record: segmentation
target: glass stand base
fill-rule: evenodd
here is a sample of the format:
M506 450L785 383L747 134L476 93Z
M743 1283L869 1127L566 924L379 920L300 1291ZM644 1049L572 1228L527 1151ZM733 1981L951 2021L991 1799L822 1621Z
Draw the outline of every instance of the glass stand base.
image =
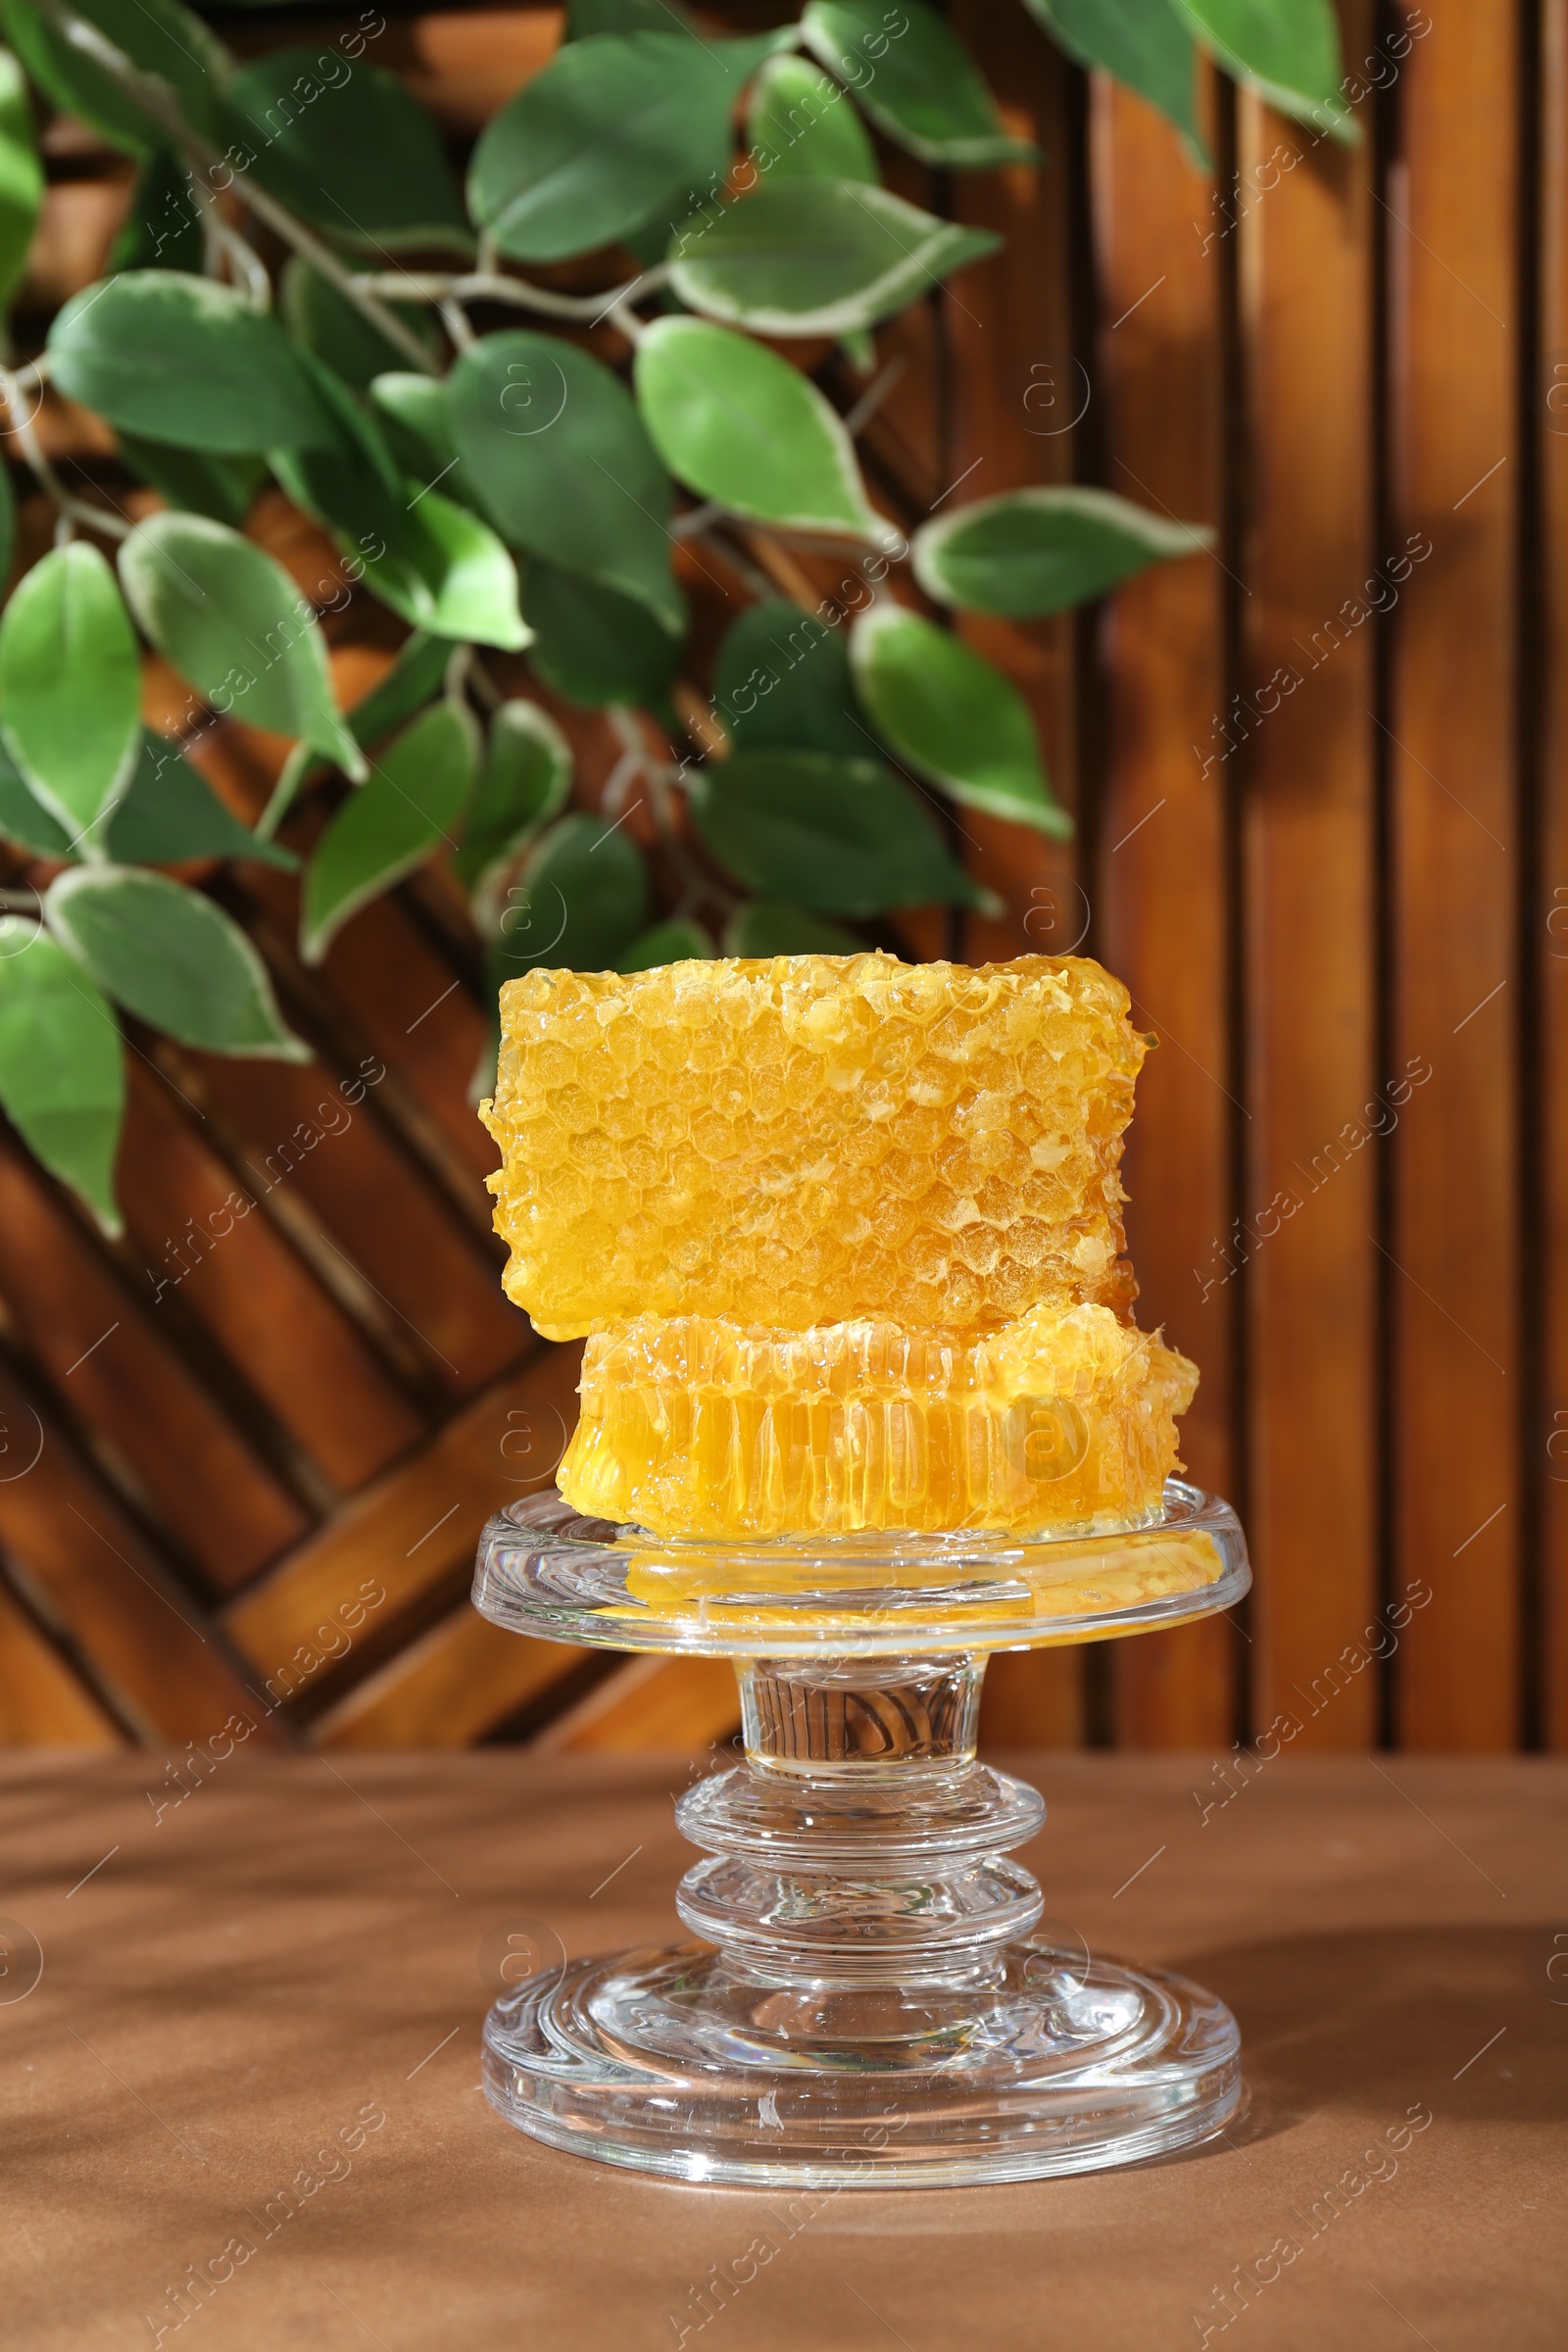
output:
M1219 2132L1243 2102L1237 2024L1217 1998L1174 1976L1134 1971L1022 1938L1003 1946L982 1985L816 1989L751 1983L703 1942L582 1960L531 1980L493 2007L484 2030L485 2093L504 2118L546 2144L685 2181L823 2188L938 2186L1011 2181L1120 2165L1189 2146Z
M1034 1788L976 1761L979 1691L989 1650L1127 1633L1226 1608L1248 1589L1246 1545L1227 1506L1172 1481L1159 1523L1117 1535L1020 1543L989 1537L812 1539L712 1551L575 1518L557 1497L508 1507L482 1541L474 1599L492 1620L537 1636L732 1657L740 1683L746 1763L698 1783L676 1807L680 1831L705 1855L681 1880L676 1908L694 1942L571 1961L529 1979L495 2004L484 2030L485 2091L504 2118L540 2140L611 2163L688 2181L829 2189L1013 2180L1104 2168L1186 2148L1222 2131L1243 2102L1238 2027L1223 2003L1191 1983L1062 1948L1032 1875L1009 1856L1042 1829L1046 1807Z

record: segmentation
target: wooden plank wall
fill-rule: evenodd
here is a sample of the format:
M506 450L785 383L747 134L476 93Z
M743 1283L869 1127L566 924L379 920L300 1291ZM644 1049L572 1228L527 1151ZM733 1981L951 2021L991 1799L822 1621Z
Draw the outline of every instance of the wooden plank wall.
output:
M1258 1566L1253 1600L1232 1619L1106 1649L998 1660L985 1724L994 1743L1226 1747L1289 1715L1301 1745L1497 1748L1568 1738L1568 0L1450 0L1433 12L1342 0L1360 146L1342 150L1209 77L1202 163L1136 98L1070 69L1008 0L951 0L1015 128L1045 149L1040 169L943 178L891 156L891 183L929 207L1004 229L1009 246L886 332L905 368L862 439L873 494L903 523L1018 483L1089 481L1215 530L1212 554L1149 573L1102 611L1035 625L962 623L1030 696L1078 840L1066 848L966 816L964 854L1007 904L1000 922L912 917L892 927L909 955L1085 948L1121 971L1154 1034L1127 1173L1143 1311L1203 1367L1186 1458L1244 1507ZM525 1740L555 1748L703 1747L734 1731L733 1682L703 1662L615 1661L494 1633L464 1599L475 1534L496 1501L548 1482L573 1414L574 1351L539 1346L501 1298L482 1179L491 1157L466 1097L484 1027L477 966L447 878L424 875L348 926L319 973L297 964L291 883L256 867L216 885L249 925L318 1063L306 1070L221 1062L135 1033L123 1242L109 1247L9 1137L0 1137L0 1740L161 1747L191 1766L236 1714L260 1742L336 1747ZM557 11L514 9L394 18L380 51L437 110L455 152L553 48ZM59 124L30 299L40 312L96 274L126 199L123 168ZM213 736L207 772L242 811L266 796L277 747L229 725ZM333 644L344 695L365 691L397 632L357 598ZM83 421L52 408L42 421L58 456L133 498ZM273 500L253 525L310 586L330 555ZM566 712L591 801L615 754L604 722ZM739 578L696 581L710 638L745 598ZM237 46L304 36L247 14L222 24ZM831 589L827 572L770 559L784 588ZM856 388L827 350L804 355L847 404ZM177 708L180 689L152 675L149 715ZM36 499L23 513L29 549L48 529Z

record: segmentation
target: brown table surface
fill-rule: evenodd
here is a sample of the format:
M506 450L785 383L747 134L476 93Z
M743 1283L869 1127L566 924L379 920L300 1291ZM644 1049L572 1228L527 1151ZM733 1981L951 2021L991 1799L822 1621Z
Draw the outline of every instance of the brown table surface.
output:
M208 2352L493 2347L529 2352L697 2345L705 2352L808 2347L1155 2352L1206 2342L1266 2352L1553 2347L1568 2340L1568 1762L1396 1758L1271 1762L1204 1823L1191 1791L1216 1792L1208 1759L1035 1755L1051 1817L1029 1859L1054 1915L1099 1950L1179 1965L1229 1999L1242 2022L1252 2108L1227 2143L1125 2172L965 2191L817 2192L792 2214L784 2196L663 2185L540 2148L500 2122L477 2092L481 1943L510 1921L543 1921L572 1952L677 1933L671 1890L686 1860L669 1802L690 1772L679 1759L555 1761L492 1753L226 1761L176 1809L162 1758L78 1761L13 1753L0 1774L0 1909L38 1939L43 1975L28 1993L30 1947L13 1931L0 1994L0 2343L28 2347L206 2346ZM774 2251L703 2326L698 2291L762 2236ZM255 2247L182 2323L170 2293L189 2266L228 2268L234 2238ZM1241 2267L1252 2279L1229 2323L1214 2295Z

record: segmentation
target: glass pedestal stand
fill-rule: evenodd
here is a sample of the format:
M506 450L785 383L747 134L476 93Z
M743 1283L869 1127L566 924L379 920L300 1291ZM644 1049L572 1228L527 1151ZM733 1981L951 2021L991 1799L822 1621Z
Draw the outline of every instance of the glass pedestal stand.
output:
M746 1763L697 1784L676 1808L681 1832L706 1854L681 1882L676 1904L697 1941L568 1961L529 1979L491 2009L484 2034L485 2091L502 2116L543 2142L634 2169L693 2181L847 2187L1003 2181L1114 2166L1198 2142L1220 2131L1242 2101L1238 2028L1222 2002L1179 1977L1113 1964L1039 1936L1041 1889L1007 1852L1038 1833L1046 1809L1035 1789L974 1759L980 1685L990 1651L1123 1636L1228 1608L1250 1584L1244 1537L1229 1506L1173 1479L1157 1523L1114 1534L1049 1540L981 1535L816 1537L722 1544L669 1541L576 1515L555 1494L509 1506L484 1531L473 1598L492 1621L540 1638L733 1658L742 1690Z

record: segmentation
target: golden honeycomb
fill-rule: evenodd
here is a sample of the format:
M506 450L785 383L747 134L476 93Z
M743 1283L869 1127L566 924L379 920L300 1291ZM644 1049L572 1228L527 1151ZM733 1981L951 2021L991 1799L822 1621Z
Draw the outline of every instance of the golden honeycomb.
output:
M581 1419L558 1477L562 1494L580 1511L681 1536L767 1535L806 1530L1091 1532L1156 1519L1164 1481L1176 1459L1174 1417L1190 1403L1199 1376L1187 1359L1097 1304L1036 1308L996 1332L909 1329L883 1319L857 1319L802 1331L746 1327L709 1316L641 1316L591 1336L583 1358Z
M912 1331L999 1329L1040 1304L1100 1303L1126 1317L1136 1289L1123 1253L1119 1158L1146 1042L1129 1024L1127 991L1092 960L1034 957L977 968L867 955L682 962L627 976L536 968L501 990L503 1039L495 1100L480 1108L505 1163L493 1178L497 1228L512 1250L505 1287L545 1337L562 1340L642 1315L710 1317L785 1330L882 1317Z

